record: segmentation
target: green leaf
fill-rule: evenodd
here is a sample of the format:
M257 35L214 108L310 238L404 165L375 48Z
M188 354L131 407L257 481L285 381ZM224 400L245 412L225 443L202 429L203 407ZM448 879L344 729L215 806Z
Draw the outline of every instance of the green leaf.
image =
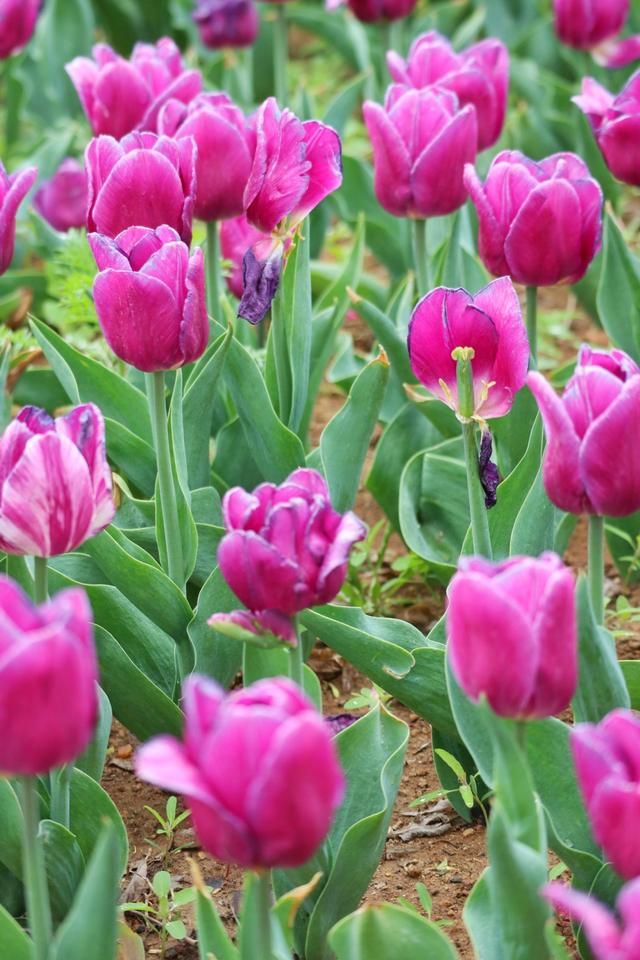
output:
M120 472L142 493L147 496L152 496L154 491L157 471L153 447L129 429L115 420L105 416L105 428L107 449L109 458L116 464Z
M609 213L605 217L602 269L597 297L598 314L602 325L614 344L629 353L636 361L640 361L640 263L628 246L620 230Z
M209 626L207 621L212 614L222 612L229 612L238 608L238 601L227 584L218 567L216 565L199 593L196 609L188 630L195 654L195 671L216 679L224 688L229 686L240 668L242 661L242 645Z
M9 780L0 776L0 822L2 826L0 833L0 861L17 877L22 878L22 851L23 821L22 814L18 798Z
M454 960L458 955L454 947L437 926L414 911L390 904L374 904L362 908L340 921L329 934L329 942L339 960L386 960L398 956L398 950L402 950L402 960Z
M39 831L44 852L45 864L49 890L52 916L56 924L62 921L70 909L85 869L85 859L74 835L59 823L49 820L41 820Z
M154 892L158 898L168 897L171 889L171 877L168 871L162 870L153 875L152 886Z
M165 931L173 938L179 940L184 939L187 935L187 931L184 922L180 919L170 921L165 924Z
M33 945L26 932L0 903L0 945L3 955L8 960L35 960Z
M64 69L66 63L79 54L89 54L94 36L94 20L92 6L89 0L49 0L38 25L37 40L40 56L37 61L41 77L42 91L53 103L57 112L72 114L80 114L80 108L77 95Z
M280 294L281 304L278 320L284 322L284 336L289 374L289 383L290 407L285 421L293 432L298 432L303 416L308 397L312 332L312 303L309 258L309 237L310 225L307 219L301 226L302 233L298 235L293 251L289 254L284 272Z
M112 828L110 832L110 844L115 844L115 854L118 877L123 873L127 865L128 851L128 843L127 832L118 809L105 790L90 777L78 769L74 769L71 781L70 828L76 839L86 861L90 859L99 840L105 821L109 822Z
M203 886L198 890L196 902L196 912L199 954L200 960L209 960L212 955L219 960L240 960L239 952L230 939L226 931L211 897Z
M386 352L390 362L392 371L396 373L400 380L405 383L415 383L416 379L410 365L406 339L391 318L370 301L360 297L354 297L353 308L369 327L374 335Z
M191 489L207 486L210 482L209 446L214 404L222 373L227 351L233 336L232 326L214 340L194 367L185 385L183 406L185 451Z
M334 128L339 134L343 136L345 126L354 113L360 101L365 83L365 77L357 76L352 80L344 85L328 106L323 118L324 123Z
M108 697L103 689L99 687L99 713L98 722L92 738L88 746L80 757L76 759L74 765L100 783L103 774L112 723L112 708Z

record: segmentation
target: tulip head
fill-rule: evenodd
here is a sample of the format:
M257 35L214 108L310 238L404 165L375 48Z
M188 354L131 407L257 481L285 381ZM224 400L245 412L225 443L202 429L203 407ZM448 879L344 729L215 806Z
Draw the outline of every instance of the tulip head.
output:
M215 859L249 868L298 867L308 860L325 838L344 792L344 781L331 731L301 690L286 678L266 679L228 695L212 681L194 675L186 680L184 691L185 732L182 742L170 737L158 737L142 747L137 753L136 766L138 776L163 788L183 794L192 815L195 831L202 845Z
M257 8L253 0L197 0L196 9L193 14L193 19L197 25L203 45L211 49L230 48L239 48L251 46L256 40L260 24L260 19Z
M579 49L591 49L616 36L623 28L629 13L630 0L553 0L553 6L556 32L561 41L569 46Z
M73 158L67 158L60 165L52 178L42 184L36 192L33 199L33 207L56 231L65 232L71 229L84 227L86 223L87 199L88 195L87 184L87 176L83 165Z
M364 120L373 146L374 164L374 187L379 203L391 214L401 217L426 218L452 213L466 202L467 193L462 179L465 165L474 162L477 146L477 116L474 106L468 105L459 110L458 98L449 91L436 88L414 89L395 83L387 91L384 106L367 100L363 107Z
M628 879L640 876L640 839L636 827L640 813L640 716L631 710L619 709L610 713L598 724L578 724L571 730L571 745L578 781L595 838L618 873Z
M541 891L542 896L550 902L556 911L567 915L578 924L582 926L595 960L631 960L640 955L640 879L635 879L622 888L616 899L616 909L619 919L607 908L590 895L571 888L568 884L553 882L544 886Z
M541 374L533 372L528 375L528 384L538 403L547 435L547 444L543 465L544 484L549 499L558 507L569 512L614 516L625 516L640 509L640 451L634 439L634 425L640 415L640 377L636 364L620 350L608 355L586 349L581 352L576 370L560 398Z
M382 20L391 21L408 17L414 9L418 0L344 0L349 8L356 18L365 23L377 22Z
M18 586L7 577L0 576L0 759L0 770L4 775L36 776L73 760L87 747L94 730L98 708L97 665L94 647L90 608L85 592L79 589L63 590L42 606L34 606Z
M610 171L618 180L634 186L640 186L640 71L637 71L617 96L613 95L591 78L583 79L581 95L572 99L587 117L592 127L596 140Z
M41 4L41 0L0 0L0 60L6 59L23 48L29 41L33 34Z
M419 301L411 316L408 338L408 350L413 371L420 382L464 419L474 418L481 420L503 416L510 411L516 393L524 384L527 372L529 348L518 297L509 278L505 277L494 281L474 295L462 289L437 288ZM469 409L462 410L458 391L456 350L469 348L473 354L470 358L473 395Z
M448 590L447 627L449 661L456 680L470 699L476 701L484 696L495 713L501 716L523 719L542 718L556 714L567 707L575 691L577 680L577 636L574 575L555 554L546 553L539 557L513 557L497 564L478 557L462 558Z
M431 87L437 87L449 90L457 96L461 108L469 104L475 108L477 116L478 150L482 150L493 145L499 138L503 128L507 104L509 77L509 59L508 50L502 42L493 38L475 44L458 54L453 49L448 39L434 30L421 35L413 42L406 61L394 51L387 52L387 66L394 82L419 89Z
M172 228L164 226L154 229L131 226L112 240L99 234L90 234L88 238L100 272L96 278L93 291L96 310L105 338L116 355L126 362L145 372L174 369L198 359L206 348L209 332L205 290L204 261L202 250L198 248L189 256L189 249Z
M33 167L8 175L0 160L0 275L4 273L9 269L14 253L17 210L31 188L37 176L37 169Z

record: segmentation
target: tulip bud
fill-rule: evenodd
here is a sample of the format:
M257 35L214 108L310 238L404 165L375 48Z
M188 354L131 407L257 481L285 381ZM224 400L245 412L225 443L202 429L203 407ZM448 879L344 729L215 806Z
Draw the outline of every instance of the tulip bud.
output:
M620 920L611 912L590 895L573 889L566 884L555 882L545 885L540 892L559 913L567 914L578 924L582 926L595 960L633 960L640 955L640 880L636 879L624 886L616 898L616 912Z
M567 707L575 691L577 680L577 636L574 575L555 554L546 553L539 557L513 557L497 564L478 557L462 558L448 590L447 627L449 661L456 680L470 699L476 701L484 696L495 713L501 716L523 719L542 718L556 714Z
M94 135L106 134L118 139L135 130L155 131L158 113L167 100L174 99L186 104L201 91L202 85L200 74L194 70L185 70L178 49L172 39L164 37L155 45L138 43L134 48L130 61L121 57L107 44L97 44L93 49L94 61L86 57L77 57L66 66L66 70L75 87Z
M637 71L619 94L615 97L591 78L584 78L582 85L582 94L572 99L587 117L593 129L596 140L610 171L618 180L634 186L640 186L640 71Z
M296 642L289 619L305 608L331 602L341 589L347 573L349 552L354 543L365 537L365 527L352 511L341 516L331 505L325 479L313 469L295 470L280 486L263 482L251 494L239 487L228 490L223 499L223 514L227 533L218 547L218 562L222 573L230 587L252 614L254 622L265 623L264 617L270 615L269 631L281 636L286 643ZM216 614L209 621L213 626L230 615Z
M603 195L599 185L580 158L570 153L555 154L536 164L518 151L503 151L494 158L483 186L472 165L466 166L464 180L478 213L480 257L488 270L496 276L508 274L514 281L530 286L549 286L561 283L574 283L583 277L601 245Z
M414 309L409 323L408 348L412 368L418 380L431 392L464 418L486 419L503 416L510 411L516 393L524 384L527 372L529 348L518 297L510 280L506 277L494 281L473 296L463 289L437 288L421 300ZM470 349L474 355L470 358L472 390L466 409L462 411L458 387L456 350Z
M193 137L197 147L195 204L194 213L197 218L207 221L225 219L243 214L243 196L251 168L255 149L255 133L242 112L225 93L209 94L200 95L187 106L172 100L164 106L159 116L158 127L160 133L178 139Z
M97 664L93 642L90 607L84 590L76 589L63 590L47 603L35 607L12 580L0 574L0 754L0 772L15 776L35 776L72 761L86 748L93 734L98 712Z
M250 248L259 241L267 238L263 233L250 225L245 216L240 216L223 221L220 227L220 245L223 258L230 264L230 270L225 278L229 291L239 300L243 295L243 260L245 255Z
M229 48L239 48L251 46L256 40L260 24L260 20L257 8L253 0L196 0L196 9L193 14L193 19L197 25L203 45L211 49Z
M135 767L140 778L185 796L200 843L215 859L248 868L298 867L308 860L325 838L344 792L344 781L331 731L300 688L285 678L266 679L228 695L218 686L204 677L189 676L184 687L185 734L182 742L167 736L157 737L138 750Z
M640 509L640 456L635 438L635 425L640 415L640 378L636 364L620 350L608 358L587 349L580 353L576 370L560 398L540 373L530 373L527 382L538 403L547 435L547 444L543 465L543 477L547 495L556 506L571 513L616 516L625 516Z
M9 269L14 254L17 209L31 188L37 176L37 169L33 167L8 175L0 160L0 275L4 273Z
M67 158L61 164L52 178L42 184L35 194L33 200L33 205L36 210L56 231L65 232L71 229L84 227L86 220L87 200L88 194L86 173L82 164L72 158Z
M132 226L155 228L166 225L175 229L186 244L191 243L194 198L196 185L196 147L191 137L176 141L149 133L131 133L119 142L109 136L101 136L92 140L87 147L85 158L88 180L88 229L112 238Z
M595 838L618 873L628 879L640 876L640 837L636 828L640 814L640 716L631 710L619 709L609 713L599 724L579 723L571 732L571 745L578 781Z
M374 160L374 187L379 203L391 214L401 217L427 218L451 213L464 204L467 194L463 181L464 167L475 159L478 138L476 110L470 104L459 110L457 96L449 91L437 89L412 89L395 83L388 88L383 106L368 100L363 107L364 120L373 146Z
M475 44L458 54L453 49L448 39L434 30L421 35L413 42L406 61L394 51L387 52L387 65L393 80L397 83L418 89L436 87L449 90L457 96L461 108L471 104L475 109L477 116L478 149L482 150L493 145L499 138L503 128L507 104L509 77L509 59L508 50L501 41L491 38Z
M30 40L34 31L40 7L40 0L0 0L0 59L5 59L22 49Z
M163 226L155 230L139 227L130 227L112 240L99 234L90 234L88 238L100 272L94 283L94 301L101 327L107 342L117 356L138 369L147 372L172 369L194 361L203 354L208 341L209 329L206 302L203 252L197 247L190 257L188 247L171 227Z
M579 49L591 49L620 33L629 14L630 0L553 0L556 31L561 41L569 46Z
M356 18L365 23L376 22L382 20L392 21L404 18L410 15L416 6L417 0L346 0L347 5Z

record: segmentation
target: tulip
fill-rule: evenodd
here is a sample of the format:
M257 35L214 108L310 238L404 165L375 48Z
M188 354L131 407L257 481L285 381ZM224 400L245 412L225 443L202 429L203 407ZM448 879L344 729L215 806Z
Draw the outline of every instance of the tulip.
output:
M330 729L301 690L285 678L265 679L228 695L209 679L192 675L184 685L185 734L182 742L168 736L157 737L138 750L135 769L141 778L170 791L184 794L200 844L217 860L250 868L295 867L307 862L325 838L344 791L344 781Z
M0 275L8 270L13 257L15 241L16 221L17 209L31 188L37 176L37 170L34 166L9 175L0 160Z
M420 89L430 87L444 88L456 94L461 107L471 104L477 112L478 150L482 150L493 145L499 138L503 128L507 104L509 76L509 57L508 50L501 41L491 38L475 44L458 54L453 49L448 39L434 30L421 35L413 42L406 61L394 51L387 52L387 65L393 80L397 83Z
M262 232L251 226L244 215L222 221L220 232L220 240L222 256L230 265L230 270L225 278L229 291L239 300L243 295L243 260L246 253L252 246L265 237Z
M559 912L568 914L572 919L583 927L595 960L636 960L640 955L640 880L634 880L626 885L619 893L616 902L616 911L620 917L620 921L604 906L589 895L572 889L566 884L555 882L545 885L540 892L553 906Z
M73 228L82 228L86 222L87 198L87 177L84 167L76 159L68 158L61 163L51 179L44 182L34 195L33 205L36 210L56 231L65 232Z
M603 196L600 186L591 176L583 161L572 153L559 153L537 163L516 151L503 151L493 159L484 186L471 165L466 166L464 180L479 215L479 253L488 271L496 276L510 275L514 281L533 287L576 282L583 277L601 245Z
M6 59L23 48L30 40L34 31L40 7L40 0L0 0L0 59Z
M207 221L220 220L241 215L244 209L243 196L251 169L255 147L255 134L242 112L225 93L205 94L200 95L187 106L171 100L161 111L158 124L160 133L178 139L193 137L197 147L196 174L196 187L194 213L197 218Z
M629 13L630 0L553 0L556 31L561 41L569 46L579 49L591 49L619 34L623 28Z
M223 499L223 515L227 532L218 547L218 564L225 579L235 594L259 622L269 619L269 629L288 643L296 642L291 619L302 609L332 601L343 585L347 573L349 552L354 543L365 537L365 527L352 511L342 515L332 508L325 479L314 470L302 468L295 471L279 486L265 482L250 493L239 487L228 490ZM214 626L229 616L217 613L209 622Z
M569 705L577 684L577 636L574 575L555 554L546 553L539 557L513 557L495 564L478 557L462 558L448 590L447 627L449 661L456 680L470 699L477 701L484 696L495 713L501 716L522 719L544 718L560 712Z
M345 0L349 8L356 18L365 23L376 22L382 20L392 21L404 18L410 15L416 6L417 0Z
M110 471L105 456L104 423L99 409L93 403L74 407L67 415L54 420L42 409L25 406L0 439L0 550L13 554L51 557L76 549L86 540L102 531L113 519L115 512Z
M610 171L618 180L634 186L640 186L640 71L637 71L618 95L614 96L590 77L583 80L581 95L572 99L587 117L593 129L596 140Z
M113 352L121 359L142 371L149 372L172 369L192 362L202 355L208 342L209 328L206 304L203 255L201 248L196 248L190 257L187 246L172 228L163 226L156 229L131 227L121 233L113 240L95 233L88 237L99 271L93 290L96 309L103 333Z
M98 706L97 665L93 642L90 607L83 589L62 590L51 601L35 607L18 586L6 576L0 577L0 755L0 772L15 776L35 776L74 760L88 745L96 723Z
M88 178L88 229L110 237L115 237L130 226L155 228L164 225L174 228L186 244L191 243L193 210L196 182L196 147L191 138L176 141L149 133L132 133L119 142L107 135L93 139L88 146L85 159Z
M578 781L595 839L601 846L617 872L627 880L640 876L640 836L637 829L638 818L640 814L640 716L631 710L617 709L610 713L598 724L580 723L571 732L571 745Z
M158 113L166 101L173 99L187 103L200 92L202 85L200 74L194 70L185 70L177 47L171 39L164 37L156 45L136 44L130 62L121 57L108 44L97 44L93 49L93 59L78 56L65 67L75 87L94 135L107 134L118 139L136 129L155 131Z
M260 24L260 20L257 8L253 0L197 0L196 7L193 18L198 27L202 43L208 48L215 49L228 47L237 48L251 46L256 40Z
M473 349L474 355L471 361L473 388L473 410L462 414L481 420L503 416L510 411L516 392L525 384L529 349L518 296L509 278L504 277L494 281L474 295L462 289L437 288L419 301L411 316L408 337L408 348L412 368L418 380L431 392L459 414L461 414L457 380L457 364L451 353L458 347Z

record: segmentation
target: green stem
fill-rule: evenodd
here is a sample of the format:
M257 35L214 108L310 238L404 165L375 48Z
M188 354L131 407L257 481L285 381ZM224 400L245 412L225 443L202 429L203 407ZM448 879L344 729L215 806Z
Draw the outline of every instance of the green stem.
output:
M289 668L289 673L290 677L300 688L304 690L304 655L301 635L296 618L295 626L297 643L295 647L290 647Z
M604 516L589 516L588 525L588 573L590 597L595 619L598 624L604 624Z
M427 246L427 219L412 219L412 231L414 262L417 280L419 297L424 297L430 290L429 264Z
M70 794L71 780L74 768L73 763L63 765L59 770L52 774L52 786L50 815L52 819L68 829L70 825Z
M480 481L475 433L476 427L473 421L462 422L462 434L463 438L472 534L474 553L488 559L492 559L492 550L487 512L484 499L484 492Z
M288 104L288 85L287 76L288 54L288 28L285 3L277 3L275 7L275 17L273 27L273 66L275 95L279 106L284 109Z
M46 557L34 556L34 600L36 604L40 604L45 603L48 599L48 561Z
M257 894L257 900L259 940L261 951L261 960L271 960L272 955L271 914L272 896L270 871L265 870L256 874Z
M526 321L530 352L530 368L535 371L538 367L537 328L537 287L533 286L526 287Z
M220 266L221 262L220 245L218 222L214 220L206 223L207 301L208 313L215 320L219 320L220 300L222 291L221 272Z
M52 936L52 926L50 905L43 852L38 834L39 826L39 800L36 778L26 777L18 780L18 789L24 824L23 865L28 917L33 944L33 960L47 960Z
M179 587L184 588L184 565L180 530L170 451L167 412L165 401L164 371L158 371L146 375L147 389L157 463L160 504L167 558L167 574Z
M290 374L286 333L282 308L283 288L281 284L271 305L271 320L270 335L272 342L278 393L278 416L283 423L288 424L290 412L290 392L289 388Z
M399 53L403 53L404 28L405 18L398 18L389 22L388 33L388 50L392 50Z
M247 110L253 105L254 99L254 80L253 71L254 63L253 46L248 47L238 51L239 61L238 71L239 69L243 101L243 105Z

